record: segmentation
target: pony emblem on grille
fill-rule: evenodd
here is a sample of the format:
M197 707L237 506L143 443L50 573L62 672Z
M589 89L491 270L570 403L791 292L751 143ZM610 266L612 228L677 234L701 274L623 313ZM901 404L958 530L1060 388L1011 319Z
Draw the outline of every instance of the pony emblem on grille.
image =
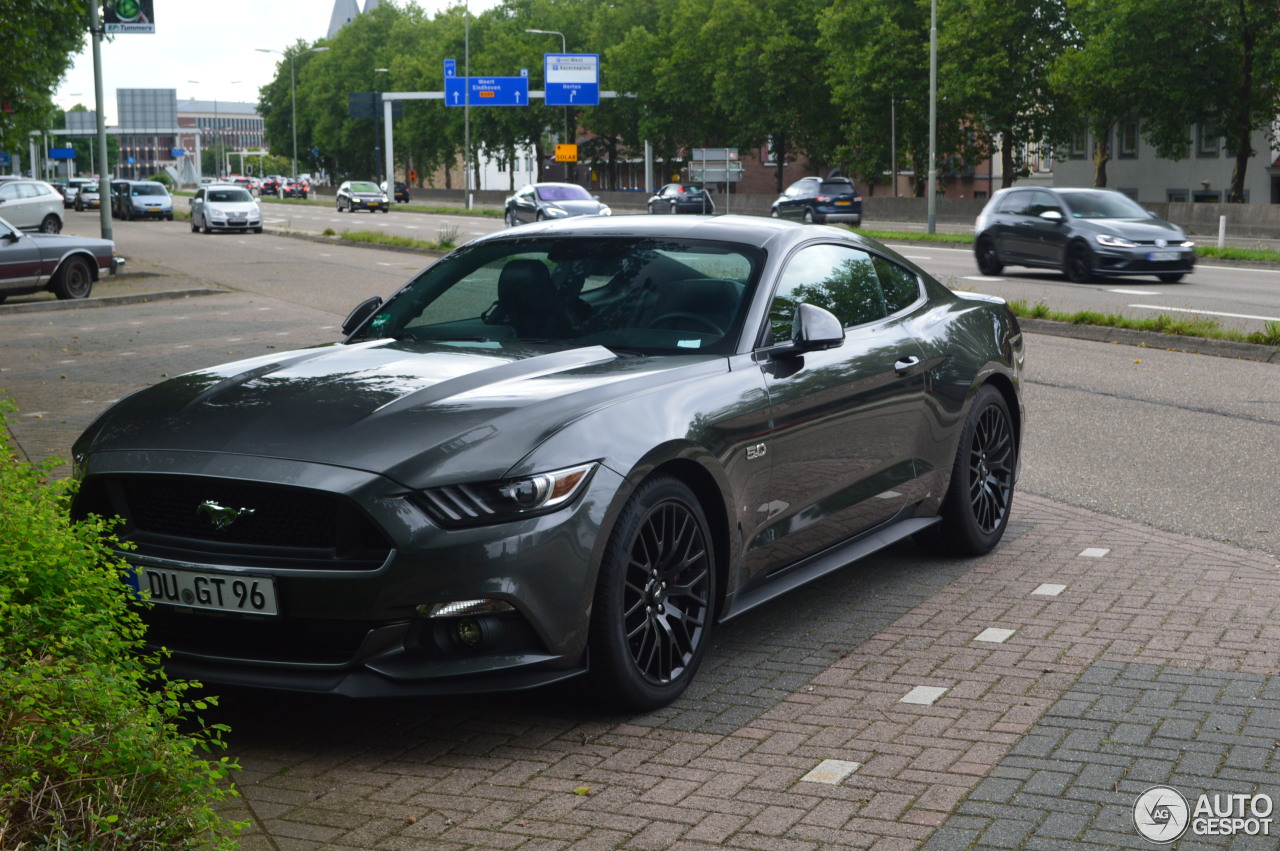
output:
M206 500L197 507L197 512L206 515L213 526L218 530L224 530L242 516L253 515L254 509L248 508L235 508L223 506L212 500Z

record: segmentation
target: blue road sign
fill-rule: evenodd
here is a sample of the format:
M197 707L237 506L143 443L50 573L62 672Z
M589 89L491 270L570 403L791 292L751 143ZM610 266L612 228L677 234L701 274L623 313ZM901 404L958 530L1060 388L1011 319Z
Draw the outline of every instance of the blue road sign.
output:
M467 104L468 96L467 87L469 83L469 106L528 106L528 77L471 77L467 78L445 75L445 105L451 107L461 107Z
M544 54L544 65L545 103L549 106L595 106L599 104L599 54Z
M444 76L447 78L456 77L456 60L452 59L445 59L443 64L444 68Z

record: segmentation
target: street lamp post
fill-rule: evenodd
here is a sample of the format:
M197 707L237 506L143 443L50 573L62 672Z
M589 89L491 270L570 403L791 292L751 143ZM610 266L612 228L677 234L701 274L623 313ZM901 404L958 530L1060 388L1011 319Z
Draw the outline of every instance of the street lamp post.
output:
M539 29L526 29L525 32L529 34L539 34L556 35L560 37L562 41L562 53L567 55L567 41L565 36L562 32ZM570 123L570 110L568 106L565 106L565 139L566 143L574 142L572 130ZM565 162L565 178L566 182L570 182L570 175L571 163Z
M274 53L285 57L289 60L291 80L291 117L292 139L292 178L297 179L297 137L296 114L296 82L294 61L297 54L287 54L283 52L270 49L264 49L258 48L258 52ZM328 52L329 47L318 47L303 51L307 53Z

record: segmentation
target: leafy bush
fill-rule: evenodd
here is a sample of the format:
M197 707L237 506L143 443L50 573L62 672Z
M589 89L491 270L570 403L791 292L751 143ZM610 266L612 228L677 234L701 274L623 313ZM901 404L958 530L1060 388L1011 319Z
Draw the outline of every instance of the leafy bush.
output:
M122 579L128 567L114 554L106 520L71 523L66 506L74 484L50 480L56 459L39 465L22 462L11 453L7 425L15 406L0 397L0 633L0 848L27 851L50 849L227 849L237 847L231 836L240 826L225 824L212 805L237 794L226 778L238 765L224 756L216 759L205 755L224 746L225 725L208 725L193 715L216 701L188 694L199 684L168 680L159 667L159 656L143 647L143 625L129 604L129 594Z

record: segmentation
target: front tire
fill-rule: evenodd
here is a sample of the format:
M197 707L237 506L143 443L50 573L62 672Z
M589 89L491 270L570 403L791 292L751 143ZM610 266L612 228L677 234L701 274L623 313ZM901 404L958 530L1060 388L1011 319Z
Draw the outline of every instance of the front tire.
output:
M516 227L519 223L513 211L509 209L506 212L505 217L506 223L508 227Z
M1184 279L1185 273L1164 273L1157 276L1160 281L1164 283L1176 283Z
M624 507L607 545L595 591L590 630L590 676L595 692L605 700L630 710L650 710L669 704L684 692L703 658L711 636L715 582L715 556L707 520L694 494L682 481L661 474L643 482Z
M1063 272L1065 278L1072 283L1090 283L1094 277L1091 254L1087 246L1079 241L1068 246L1064 263Z
M941 522L919 536L920 542L932 551L959 556L977 556L989 552L1000 540L1006 528L1012 503L1018 455L1018 448L1012 419L1004 396L994 386L986 385L977 393L962 431L949 487L941 507Z
M57 274L51 286L52 290L59 300L82 299L89 297L93 284L93 274L89 263L81 257L72 257L67 259Z
M988 237L984 237L979 242L975 252L979 271L986 276L999 276L1005 267L999 260L998 255L994 241Z

